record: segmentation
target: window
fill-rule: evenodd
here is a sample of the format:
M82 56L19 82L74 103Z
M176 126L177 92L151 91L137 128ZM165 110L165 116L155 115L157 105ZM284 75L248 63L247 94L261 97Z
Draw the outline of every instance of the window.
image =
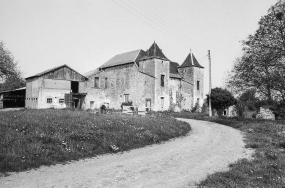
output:
M94 80L94 86L95 88L99 88L99 77L95 77Z
M52 103L52 98L47 98L46 102L48 103Z
M164 81L165 75L161 75L161 86L164 87Z
M129 102L129 94L124 94L124 102Z
M164 103L164 97L161 97L161 106L163 109Z
M200 81L197 81L197 90L199 90L200 86Z
M146 99L146 111L150 111L151 109L151 99Z
M90 109L93 109L94 107L94 101L90 101Z
M60 104L64 103L64 99L59 99L59 103L62 103Z
M108 78L105 78L105 88L107 88L108 82Z

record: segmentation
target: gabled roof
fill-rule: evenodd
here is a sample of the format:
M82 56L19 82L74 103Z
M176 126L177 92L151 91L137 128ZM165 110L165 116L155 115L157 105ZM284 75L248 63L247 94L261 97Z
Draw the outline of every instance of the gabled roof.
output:
M169 59L164 55L162 51L155 42L154 42L149 49L145 52L145 56L143 56L140 60L150 59L151 58L155 58L169 61Z
M58 66L47 70L39 73L35 75L25 78L26 79L34 78L35 77L39 77L43 75L56 70L61 68L66 67L72 70L82 76L87 79L86 77L76 71L67 65L65 63L64 65Z
M205 68L199 64L193 53L192 52L193 60L193 64L195 65L192 65L192 61L191 54L190 52L184 61L180 67L179 65L179 68L186 67L194 67L192 66L200 68Z
M144 51L140 49L138 50L132 51L116 55L101 66L100 65L99 69L104 68L116 66L125 64L132 63L136 62L139 56L140 58L141 54L144 54Z

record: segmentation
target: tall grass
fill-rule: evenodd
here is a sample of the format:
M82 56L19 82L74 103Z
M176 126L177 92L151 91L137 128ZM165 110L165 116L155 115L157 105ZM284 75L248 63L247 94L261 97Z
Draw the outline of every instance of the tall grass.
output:
M41 165L49 165L98 155L106 153L114 153L128 150L168 140L175 137L186 135L191 128L189 124L181 122L169 117L162 118L145 116L147 117L134 116L112 115L102 114L98 115L84 111L45 109L47 110L27 110L8 112L0 112L0 172L4 172L21 171L38 167Z

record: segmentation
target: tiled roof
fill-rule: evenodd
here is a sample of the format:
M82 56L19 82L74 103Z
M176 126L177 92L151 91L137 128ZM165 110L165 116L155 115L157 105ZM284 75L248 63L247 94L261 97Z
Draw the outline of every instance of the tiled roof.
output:
M156 58L169 61L169 59L164 55L162 51L155 42L154 42L149 49L145 52L145 56L142 57L141 60L153 58Z
M177 74L178 74L178 70L179 64L175 62L170 62L170 73Z
M204 67L200 65L194 55L195 54L192 54L193 58L193 64L195 65L192 65L192 62L191 53L189 53L185 60L179 68L186 67L192 67L192 66L200 68L204 68Z
M170 62L170 77L176 78L180 78L182 77L178 74L178 70L179 64L175 62Z
M98 69L95 69L84 74L84 76L88 78L89 77L94 75L100 72L101 71L97 68Z
M171 73L168 75L172 78L177 78L181 79L182 78L178 73L176 74Z
M25 78L28 79L36 77L39 77L45 74L61 68L64 67L66 67L83 76L84 77L86 77L76 71L65 64L64 65L58 66L47 70L39 73L35 75Z
M138 50L132 51L116 55L101 66L98 68L104 68L116 66L125 64L130 63L136 62L138 58L144 51L140 49Z

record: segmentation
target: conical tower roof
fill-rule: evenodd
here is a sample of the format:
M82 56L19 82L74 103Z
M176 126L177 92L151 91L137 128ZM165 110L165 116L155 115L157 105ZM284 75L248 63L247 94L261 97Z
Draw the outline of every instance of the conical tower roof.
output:
M154 42L148 50L146 51L145 56L142 57L141 60L155 58L169 61L169 59L164 55L162 51L155 42Z
M180 67L179 65L179 68L188 67L194 67L192 66L200 68L205 68L199 64L193 53L192 54L191 56L191 53L190 52L184 61ZM192 62L192 57L193 55L193 65Z

